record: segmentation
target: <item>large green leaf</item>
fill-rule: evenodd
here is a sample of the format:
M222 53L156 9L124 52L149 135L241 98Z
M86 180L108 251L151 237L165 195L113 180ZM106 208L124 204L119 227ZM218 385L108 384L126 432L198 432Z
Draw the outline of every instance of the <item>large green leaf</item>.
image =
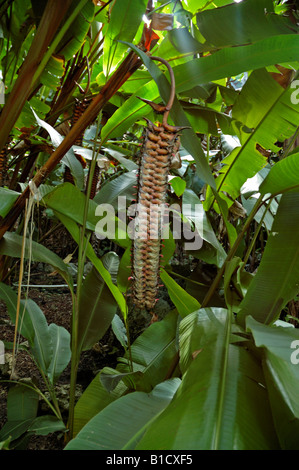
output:
M248 317L246 323L247 328L252 332L256 346L263 349L264 356L264 360L263 364L275 426L282 448L290 450L298 450L299 416L298 394L299 376L298 359L296 359L296 346L298 352L299 340L299 330L291 327L267 326L257 322L252 317Z
M132 41L142 20L142 16L145 12L147 4L147 0L116 0L113 5L110 17L109 26L105 36L104 49L104 72L108 76L123 56L127 48L126 46L118 41Z
M118 203L118 196L126 197L126 200L132 201L134 198L134 194L137 190L132 187L137 184L137 176L136 171L131 171L123 174L113 179L102 186L97 194L93 200L98 204L104 203L108 203L116 207Z
M246 295L240 306L240 311L237 317L239 323L245 325L245 318L249 315L261 323L272 323L279 318L280 313L284 306L298 294L299 288L299 250L298 246L299 228L299 193L291 191L282 196L280 202L274 221L258 271L252 280Z
M177 93L181 93L198 85L224 78L237 75L243 72L257 69L279 63L286 63L296 61L298 57L299 43L299 36L295 34L289 35L280 35L264 39L251 45L235 47L225 48L208 56L196 59L174 67L173 69L175 76Z
M81 47L88 32L92 21L94 17L95 8L93 2L87 1L82 1L80 7L77 0L73 0L69 10L70 13L67 15L67 19L74 13L75 9L79 7L79 11L71 23L56 49L57 53L61 56L63 56L66 62L72 58L75 54Z
M142 372L142 377L140 374L140 380L138 385L140 389L149 391L159 383L166 379L168 374L174 370L177 359L178 351L177 337L178 315L175 310L169 313L163 320L154 323L147 328L134 342L131 347L131 350L126 352L123 358L119 359L119 363L117 366L117 372ZM132 368L129 364L132 359Z
M0 190L0 216L4 218L8 213L18 197L19 197L20 193L11 190L6 188L1 187Z
M43 204L55 211L57 215L65 216L78 224L83 225L86 196L76 187L69 183L65 183L60 185L53 191L45 195L42 201ZM126 225L119 220L115 215L115 211L112 205L110 205L108 201L109 206L99 205L94 200L88 200L88 210L86 224L86 229L97 233L101 237L104 231L104 239L107 234L104 230L107 225L109 230L110 225L112 227L111 232L111 238L122 246L127 247L129 243L128 235L126 232ZM100 215L102 219L98 219ZM100 222L103 225L99 226ZM98 211L100 208L99 214L98 216Z
M7 307L8 314L13 324L17 323L16 322L16 317L17 305L18 297L15 291L9 286L3 283L0 283L0 297L5 303ZM21 301L21 306L20 310L21 316L21 320L18 324L18 330L21 335L28 339L29 343L33 344L35 335L33 325L29 314L24 305L24 301Z
M108 270L104 267L103 263L97 256L93 249L91 244L88 243L86 254L89 259L93 264L106 283L119 306L122 313L126 319L127 313L127 309L126 302L121 292L117 286L112 282L111 275ZM61 221L67 229L75 241L79 244L80 240L80 231L78 226L76 222L70 217L68 217L57 211L56 215Z
M192 315L193 323L190 315L182 320L180 327L184 349L189 351L189 365L183 376L181 384L172 401L146 432L136 448L147 450L151 449L218 450L237 450L280 449L273 428L273 424L263 377L261 368L249 351L238 345L230 344L231 331L228 313L226 322L217 322L209 318L208 312L203 309ZM218 330L213 339L210 334L210 328ZM193 338L191 347L187 345L189 338ZM184 328L185 322L189 323L188 328ZM217 319L217 311L213 311L213 312ZM198 341L194 341L194 334ZM209 334L210 340L206 341ZM199 318L203 315L203 321ZM193 329L199 330L193 333Z
M72 148L64 155L61 161L68 167L69 167L72 174L79 188L82 189L83 187L83 182L84 178L83 169L81 164L76 157ZM45 129L49 134L53 145L56 149L60 145L63 140L63 136L50 125L38 117L36 113L32 110L38 125Z
M294 189L298 188L299 184L298 178L299 164L299 153L289 155L287 158L285 158L279 161L272 167L269 173L259 187L259 192L264 195L268 194L275 195Z
M40 262L49 264L56 270L58 271L68 284L70 288L72 288L73 282L67 264L57 255L42 245L32 240L26 239L24 254L24 258L30 258L34 262ZM22 247L23 237L14 232L6 232L0 243L0 254L20 258L22 255Z
M81 429L96 415L108 405L121 396L127 391L127 388L122 381L110 392L106 390L99 378L101 373L98 373L80 397L75 407L74 420L74 436L76 436Z
M63 422L55 417L56 416L48 415L37 416L28 429L28 432L32 432L36 434L36 435L45 436L49 434L51 434L58 431L63 431L67 430Z
M221 47L230 46L242 45L255 42L264 38L281 34L290 34L294 32L295 26L289 19L274 13L272 0L247 0L247 1L228 5L220 9L215 8L201 12L196 14L197 25L201 33L209 44L217 48Z
M78 351L84 351L92 348L96 342L100 340L109 327L116 312L117 308L117 304L105 282L94 266L85 279L83 283L80 301L78 317ZM119 264L119 259L116 253L110 252L105 255L102 259L103 265L110 273L112 277L116 277Z
M240 138L242 146L234 149L230 155L223 160L224 167L220 171L220 175L217 179L217 188L230 194L234 200L239 194L240 189L247 179L252 177L267 164L267 159L257 149L258 144L265 149L278 152L279 148L276 144L277 140L281 142L293 135L296 130L299 117L299 105L291 103L291 90L282 88L271 76L268 72L263 69L252 72L233 108L233 118L243 123L248 129L242 128Z
M20 300L20 315L18 323L18 332L28 340L31 351L38 365L45 375L47 375L51 383L55 383L69 362L71 353L70 350L70 333L62 327L55 324L48 326L46 318L41 310L33 300L30 299ZM6 304L10 318L14 325L16 322L16 316L18 297L12 288L0 282L0 297Z
M35 418L38 410L38 394L30 388L19 384L9 389L7 400L7 421L0 431L0 440L6 439L10 436L14 439L16 439L26 432L28 428Z
M88 423L73 440L68 443L64 450L109 450L134 449L146 429L153 420L165 409L172 399L181 380L176 378L157 385L151 393L135 392L122 397L112 403L88 422Z
M48 329L51 339L53 350L51 361L48 367L47 372L48 378L53 385L67 366L71 358L70 339L70 335L68 331L64 328L53 323L49 325Z
M139 120L148 115L151 111L150 107L139 99L138 98L139 94L143 99L154 100L159 97L159 92L155 82L152 80L147 83L136 90L132 96L128 99L125 102L111 117L103 128L101 134L102 142L105 143L108 139L115 137L119 137L123 135L134 122Z
M52 339L46 319L43 313L37 304L31 299L27 299L25 304L31 320L34 330L34 340L31 349L37 363L44 373L46 373L52 361L53 353L53 346Z
M199 302L181 287L167 272L162 269L161 272L160 277L162 281L166 287L169 295L172 301L176 307L180 315L183 317L191 313L200 308Z

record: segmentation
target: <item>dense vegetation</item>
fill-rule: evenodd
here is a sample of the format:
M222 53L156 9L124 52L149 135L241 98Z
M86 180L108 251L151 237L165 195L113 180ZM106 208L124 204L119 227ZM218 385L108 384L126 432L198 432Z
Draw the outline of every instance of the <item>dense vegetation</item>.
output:
M7 387L7 419L0 432L1 449L25 449L30 435L64 434L64 449L299 449L299 332L298 328L299 259L299 144L298 11L294 2L274 0L210 0L153 1L143 0L41 0L0 0L1 83L0 94L0 298L15 329L14 341L1 341L13 364L8 377L2 372L2 387ZM160 117L146 101L154 102L156 110L168 102L173 81L164 61L169 62L175 78L175 98L168 119L169 124L186 128L180 132L180 149L173 157L167 188L168 203L178 209L169 219L170 236L164 238L160 266L159 294L168 300L166 313L159 310L159 300L151 312L136 307L132 295L130 218L122 211L133 202L138 173L138 157L146 118L155 124ZM47 321L47 314L28 295L32 264L50 265L68 287L73 302L68 329ZM76 393L77 373L82 353L91 350L110 329L117 339L121 353L115 366L107 362L78 397ZM13 372L19 351L29 355L38 368L43 386L30 379L16 381ZM70 376L67 415L61 409L57 394L60 377L69 366ZM52 236L69 241L59 252L52 250L47 241ZM187 243L189 231L200 236L203 245L195 249ZM190 230L177 237L177 222ZM115 209L115 214L106 213L104 203ZM119 196L123 196L125 206L119 207ZM151 61L151 55L163 61Z

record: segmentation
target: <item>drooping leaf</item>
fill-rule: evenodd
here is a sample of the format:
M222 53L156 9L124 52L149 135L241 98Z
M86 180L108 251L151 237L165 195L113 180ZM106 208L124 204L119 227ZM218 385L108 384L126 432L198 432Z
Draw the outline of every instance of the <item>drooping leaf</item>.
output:
M258 149L260 147L277 152L278 148L275 143L289 138L296 130L299 114L299 106L291 103L291 93L289 89L285 90L264 70L257 70L251 74L240 94L233 109L233 118L243 123L248 129L241 130L241 146L234 149L232 153L223 160L224 167L220 171L221 175L217 179L217 188L230 194L234 200L238 195L241 187L247 179L252 177L267 164L267 160Z
M42 245L32 240L26 239L24 254L26 259L31 258L35 262L40 262L49 264L56 270L58 271L68 284L71 289L73 284L73 283L67 264L57 255L53 252ZM23 237L13 232L6 232L0 243L0 254L20 258L22 254L22 247Z
M70 149L64 156L61 161L68 167L69 167L78 187L81 189L83 188L83 169L81 163L77 159L74 153L73 149ZM50 125L38 117L32 108L32 111L39 126L45 129L49 134L53 145L56 149L60 145L63 140L63 136Z
M173 67L176 83L176 89L177 93L181 93L198 85L224 78L237 75L245 71L258 69L279 63L285 63L297 60L298 55L299 39L298 35L294 34L275 36L258 41L251 45L235 47L225 48L208 56L193 60Z
M276 429L282 448L289 450L298 450L299 410L297 397L299 378L298 360L296 360L296 352L295 348L299 346L299 333L298 329L273 326L267 326L257 322L253 318L249 316L246 321L247 328L252 332L256 346L263 349L264 360L263 364L273 417Z
M0 190L0 216L4 218L9 212L11 208L19 196L21 194L19 193L6 188L1 187Z
M74 422L74 436L76 436L81 429L96 415L108 405L122 395L127 389L123 382L120 382L116 388L110 392L108 392L99 379L100 373L98 373L80 397L75 407Z
M33 326L35 335L33 344L31 345L31 349L37 363L44 373L46 373L52 361L53 353L53 346L52 339L48 324L46 319L43 313L37 304L31 299L26 299L26 308L30 316L31 321Z
M78 351L84 351L92 348L96 342L100 340L110 326L117 309L117 304L105 282L94 266L83 282L78 315ZM112 279L116 277L119 264L119 259L115 252L109 252L102 259L103 265L111 275Z
M42 436L46 436L55 432L61 431L65 431L67 429L66 428L63 422L55 417L56 416L48 415L43 415L45 416L40 416L36 418L35 419L29 427L27 432L32 432L38 435Z
M71 358L70 339L70 335L68 331L64 328L53 323L48 327L52 342L53 350L51 361L48 368L47 373L49 379L52 384L56 382L61 374L67 366Z
M203 207L203 205L198 196L191 189L186 189L183 195L183 203L182 207L184 216L190 219L194 224L200 236L206 243L210 245L213 252L213 258L211 255L211 249L207 252L205 245L197 250L195 256L208 262L214 262L218 267L222 265L226 257L226 254L224 249L214 233L212 226Z
M38 394L30 388L22 385L23 384L14 385L8 392L7 403L7 421L2 428L0 432L0 440L4 440L11 436L12 440L19 438L24 433L25 433L35 418L38 410Z
M299 193L291 191L282 196L280 202L267 243L259 268L250 285L246 295L240 306L240 311L237 318L239 323L244 325L246 317L250 315L259 322L269 324L277 320L284 306L299 293L299 265L298 261L299 251L298 247L299 225Z
M299 168L299 153L289 155L287 158L285 158L279 161L272 167L269 173L259 187L259 192L264 195L269 194L275 195L287 191L298 188L299 184L297 176Z
M117 338L123 347L126 349L128 345L128 341L127 332L124 324L122 320L119 316L120 315L115 314L111 323L111 326L114 333Z
M86 255L93 264L106 283L119 306L121 311L126 319L127 313L127 309L126 302L121 292L117 286L112 282L111 276L109 272L104 266L102 261L98 258L92 247L90 243L88 243ZM79 228L77 224L73 219L58 212L57 216L65 226L75 241L79 244L80 237Z
M280 449L273 427L273 423L266 390L262 385L264 381L261 368L249 351L242 347L230 343L231 330L228 315L225 322L214 323L208 316L204 321L200 321L200 316L205 314L205 308L193 314L193 323L190 315L181 321L181 341L185 341L185 347L192 353L191 362L183 376L182 381L172 401L148 429L139 442L136 449L141 450L158 449L185 449L211 450L232 449L239 450ZM187 347L188 338L194 338L193 328L198 330L195 336L198 340L192 344L192 348ZM218 330L215 336L206 342L211 327ZM184 322L188 322L189 328L184 329Z
M149 394L142 392L135 392L120 398L109 405L102 411L88 422L88 423L73 440L68 443L64 450L103 450L134 449L147 427L161 412L170 402L180 382L180 379L174 378L156 386L154 390Z
M208 43L218 48L220 47L241 45L253 43L262 39L281 34L290 34L294 32L295 28L289 19L274 13L272 0L246 0L248 1L228 5L220 9L215 8L201 12L196 14L197 25L201 33Z
M214 181L211 172L203 151L199 143L198 138L191 127L187 117L182 108L178 100L174 98L174 102L170 114L176 126L186 127L181 136L181 142L185 149L189 151L194 158L197 164L197 171L205 181L213 187L214 187ZM133 45L128 43L128 44L141 58L158 86L160 96L162 97L165 103L167 103L170 95L170 86L165 76L154 62L144 53ZM156 100L159 95L149 97L152 101ZM142 93L142 98L144 98L143 91Z
M136 171L131 171L125 173L110 181L103 185L93 200L98 204L105 203L110 203L113 207L117 207L119 197L125 197L127 201L132 201L134 198L134 194L137 191L133 188L137 183L137 178Z
M128 47L117 41L132 41L142 20L142 16L145 12L147 4L147 0L116 0L113 5L110 17L109 26L105 36L104 49L104 72L107 77L121 59Z
M134 342L131 346L131 351L126 351L124 357L119 359L119 363L116 370L123 373L130 372L142 372L142 376L139 383L139 389L149 391L166 378L169 373L174 371L177 360L178 351L177 336L178 315L176 311L171 311L164 319L149 326ZM133 363L131 370L130 365L131 358Z
M17 323L16 322L16 318L17 304L18 297L15 291L9 286L3 283L0 283L0 297L5 303L7 307L8 314L13 324ZM30 316L28 312L24 307L24 303L25 302L21 301L21 310L20 308L21 316L21 320L18 324L18 330L21 335L28 339L29 343L33 344L35 335L34 330Z

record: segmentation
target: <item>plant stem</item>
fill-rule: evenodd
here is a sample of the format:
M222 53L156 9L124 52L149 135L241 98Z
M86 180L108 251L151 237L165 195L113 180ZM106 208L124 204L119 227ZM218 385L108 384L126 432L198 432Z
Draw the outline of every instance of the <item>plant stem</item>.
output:
M219 270L213 282L202 303L202 308L206 306L210 301L216 290L220 282L225 271L226 266L228 262L232 259L236 252L239 246L240 242L241 242L253 219L259 209L264 195L260 195L255 204L242 230L239 234L234 244L230 250L223 264Z
M77 284L76 296L74 296L72 319L72 340L71 347L72 351L71 368L70 393L69 402L69 420L68 425L69 427L68 440L72 439L73 435L74 415L75 399L75 395L77 378L77 374L80 357L80 352L78 342L79 312L83 279L85 261L88 244L90 239L91 233L86 234L86 228L89 204L89 199L92 183L92 179L97 159L99 147L96 152L96 142L94 146L89 178L84 208L82 227L80 227L80 233L79 246L78 261ZM95 142L97 140L100 130L101 112L100 114L98 120Z

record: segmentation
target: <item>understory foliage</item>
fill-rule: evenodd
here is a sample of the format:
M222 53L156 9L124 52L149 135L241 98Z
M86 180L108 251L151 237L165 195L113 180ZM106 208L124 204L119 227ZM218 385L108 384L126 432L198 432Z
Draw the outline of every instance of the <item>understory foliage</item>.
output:
M298 317L299 269L299 81L298 72L299 43L298 26L299 14L294 2L273 0L214 1L82 0L0 0L0 104L0 297L16 330L14 343L5 343L5 352L18 362L17 350L23 349L34 360L44 382L46 393L33 380L15 381L12 373L7 399L7 420L0 432L1 449L23 449L31 434L65 433L65 450L138 449L251 449L299 449L299 342ZM138 332L131 332L141 313L130 300L131 240L127 233L130 220L118 207L119 195L124 197L128 207L135 198L139 151L146 118L155 123L159 117L143 99L162 105L169 101L170 77L165 64L151 61L150 55L163 58L171 65L175 80L175 99L169 115L169 125L186 127L180 135L181 146L171 166L167 190L168 204L176 204L180 224L199 234L203 243L196 251L176 235L174 217L169 220L169 237L163 241L159 283L171 306L163 317L158 314L159 301ZM30 266L33 261L51 266L68 286L74 304L69 329L47 322L45 314L20 286L30 283ZM82 353L90 350L111 327L124 351L114 368L105 367L97 373L78 400L76 395L77 371ZM69 364L71 369L68 417L62 413L57 396L58 380ZM45 241L63 227L74 247L58 254L48 248ZM106 203L115 208L113 217L100 209ZM45 401L48 412L40 414L40 403ZM18 272L18 288L11 280ZM111 223L118 228L111 234Z

